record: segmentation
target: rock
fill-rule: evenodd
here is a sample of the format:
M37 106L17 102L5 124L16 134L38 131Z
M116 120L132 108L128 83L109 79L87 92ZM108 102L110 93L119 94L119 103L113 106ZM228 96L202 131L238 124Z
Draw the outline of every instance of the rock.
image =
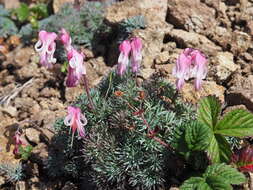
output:
M43 97L49 98L53 97L57 97L60 98L60 91L58 89L46 87L45 88L44 87L40 93L40 96Z
M141 31L141 29L133 31L133 36L141 37L143 44L142 54L143 56L142 67L147 70L142 72L146 74L145 75L145 77L149 77L146 73L151 74L155 71L151 71L150 69L154 63L154 59L160 54L163 46L163 42L165 33L170 31L173 27L173 26L165 22L167 11L167 1L163 0L144 0L140 1L130 0L124 0L126 1L119 2L114 4L108 8L106 13L105 20L113 26L115 25L124 19L139 15L143 15L147 22L146 29ZM117 44L113 44L111 48L111 52L117 48ZM115 56L110 56L109 60L113 60L116 62ZM117 52L113 53L117 55Z
M53 0L53 9L55 13L58 12L65 3L72 3L73 5L74 1L75 0Z
M3 0L4 6L6 9L14 9L19 7L20 3L20 1L18 0L10 0L12 1L7 0Z
M10 106L4 107L0 106L0 111L4 111L3 112L8 114L12 117L18 116L17 115L17 109L15 107L8 105Z
M4 183L5 185L5 178L2 176L0 176L0 185L1 187Z
M167 1L161 0L144 0L140 1L132 0L124 0L124 1L116 3L111 6L106 10L106 13L105 17L106 21L111 24L115 24L118 23L124 19L139 15L142 15L146 17L149 25L156 23L158 23L165 20L167 9Z
M26 187L27 185L25 181L18 181L15 186L15 190L26 190Z
M25 137L27 138L28 142L35 143L35 144L39 144L40 142L40 131L36 129L32 128L29 128L25 129Z
M233 60L234 58L232 53L228 52L218 52L216 58L215 56L215 61L218 61L215 64L215 72L214 70L215 76L215 80L219 81L226 81L231 75L233 73L237 70L240 69L240 66L235 64Z
M62 189L63 190L77 190L78 189L73 183L68 181L68 183L67 181Z
M240 54L241 53L246 52L247 49L252 46L251 36L250 36L246 33L239 31L234 31L233 34L232 44L231 44L232 46L231 51L236 55Z
M77 97L81 95L83 93L85 93L85 91L83 87L84 86L80 86L79 84L79 86L71 88L66 88L65 95L66 100L69 102L74 102L76 98Z
M184 101L189 102L193 104L197 104L199 100L203 97L205 97L211 95L215 95L223 104L224 102L224 96L225 88L222 86L218 85L213 81L203 81L203 85L201 90L197 91L194 89L194 85L189 83L185 84L185 85L182 90L182 97Z
M39 143L36 147L33 148L31 157L31 161L32 161L40 165L45 165L48 158L48 149L47 145L43 143Z
M50 143L52 139L55 134L54 135L53 131L49 130L50 129L41 128L41 134L40 138L41 136L41 141L49 145L49 143Z
M176 187L172 187L168 190L178 190L180 189Z
M163 64L167 63L170 58L170 55L168 51L164 51L160 53L155 59L155 64Z
M166 33L167 38L168 38L176 42L177 43L177 47L183 48L187 48L187 47L199 49L205 53L206 54L210 55L214 55L218 52L216 51L221 51L221 47L215 45L214 43L204 36L193 32L189 32L182 30L178 29L174 29Z
M168 14L166 20L168 22L174 25L176 27L174 28L179 28L184 29L188 31L194 31L198 33L205 33L206 30L212 30L217 23L216 19L215 18L215 10L203 3L198 0L169 0L168 3Z
M249 110L253 111L253 75L249 75L248 77L241 76L241 74L240 73L233 75L233 76L232 80L228 84L230 87L227 92L227 97L226 99L229 106L238 105L245 105Z

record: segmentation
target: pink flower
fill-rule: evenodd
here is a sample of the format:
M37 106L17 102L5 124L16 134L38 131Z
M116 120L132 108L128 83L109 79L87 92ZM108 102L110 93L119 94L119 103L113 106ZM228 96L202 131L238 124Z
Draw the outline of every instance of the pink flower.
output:
M24 145L23 141L21 139L21 135L19 131L16 131L15 134L14 138L13 136L15 143L15 147L13 151L13 154L19 154L19 147L20 145Z
M119 47L120 53L118 60L117 71L117 75L118 73L121 77L123 75L127 68L129 61L129 54L131 49L131 45L129 40L124 40L120 45Z
M65 118L64 120L64 124L71 127L72 133L75 133L76 129L80 137L84 137L85 136L85 132L84 127L87 123L87 120L85 116L81 113L81 109L77 107L72 106L68 106L68 114Z
M142 62L142 53L141 55L142 44L141 39L137 37L136 37L132 39L131 44L131 59L130 57L131 61L132 71L133 72L135 73L139 71L141 60Z
M72 42L71 38L68 32L63 28L62 28L60 32L60 37L59 37L66 50L66 51L70 51L72 48L71 44Z
M39 40L35 45L35 50L39 53L40 57L40 63L47 68L52 68L53 66L52 64L56 62L56 58L53 58L56 47L55 39L56 41L57 35L53 32L47 32L43 30L42 29L39 33Z
M201 90L202 80L206 77L208 69L207 66L207 61L204 55L198 50L197 50L190 48L186 48L178 57L176 66L173 70L173 75L177 77L177 80L176 85L178 90L181 90L185 82L185 80L187 80L190 78L195 78L195 89L197 90Z
M69 51L68 51L67 55L69 63L68 72L67 80L66 85L69 87L73 87L77 86L79 82L82 78L83 77L81 76L86 74L86 69L84 63L83 64L84 55L73 48Z
M176 84L177 89L180 90L181 90L185 82L185 80L188 80L190 76L191 62L191 56L190 54L191 52L189 48L187 48L180 54L177 60L176 67L174 67L173 71L173 75L177 77L178 78Z
M193 53L194 68L193 66L192 71L192 75L195 79L195 88L196 90L200 90L202 85L202 80L205 79L206 76L208 71L207 65L207 61L205 56L199 51L197 50L196 49Z

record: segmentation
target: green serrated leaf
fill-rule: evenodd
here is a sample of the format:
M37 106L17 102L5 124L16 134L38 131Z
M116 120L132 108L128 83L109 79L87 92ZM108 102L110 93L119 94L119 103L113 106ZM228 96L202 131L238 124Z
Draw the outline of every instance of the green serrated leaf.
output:
M230 166L223 163L219 164L214 164L210 166L208 166L204 175L202 176L206 178L213 176L218 177L222 179L223 183L232 184L237 184L237 185L245 182L246 180L245 176L234 168L233 168Z
M223 117L223 119L218 122L215 130L214 133L224 135L238 137L242 137L253 136L253 114L245 110L239 109L235 109L228 113Z
M212 189L208 188L209 187L205 185L205 179L200 177L191 177L191 178L185 181L184 182L180 187L179 189L182 190L210 190Z
M221 109L221 105L218 99L214 96L209 96L200 100L200 101L197 113L197 117L198 121L202 122L202 123L207 125L208 126L212 129L214 129L218 120L219 114L220 116Z
M194 121L196 122L192 122L186 129L185 136L185 140L187 143L188 148L193 151L202 151L207 149L210 143L211 137L212 137L212 133L211 129L207 126L201 123Z
M17 15L18 20L22 22L23 22L28 18L29 14L29 9L28 5L24 4L26 3L21 3L19 9L18 7L15 11Z
M227 162L228 162L232 153L230 147L230 146L225 138L219 135L213 135L211 139L211 141L207 150L209 156L213 164L214 163L219 163L220 161Z
M206 178L206 182L210 188L210 189L215 190L232 190L232 186L229 184L224 182L223 180L224 179L218 176L210 176Z
M220 135L216 135L216 134L214 135L217 141L219 147L220 161L225 162L229 162L230 158L231 158L232 152L230 146L230 145L226 139L222 136Z
M39 19L47 17L48 15L47 5L45 4L42 3L38 4L31 8L30 9L31 12L37 16L35 16L37 20L38 19Z

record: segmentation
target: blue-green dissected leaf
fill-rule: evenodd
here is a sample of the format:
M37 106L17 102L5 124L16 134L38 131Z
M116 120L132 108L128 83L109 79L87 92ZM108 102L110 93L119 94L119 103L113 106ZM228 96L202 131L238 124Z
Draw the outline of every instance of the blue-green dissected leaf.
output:
M218 122L215 130L214 133L224 135L238 137L242 137L253 136L253 114L245 110L239 109L235 109L228 113Z
M213 164L214 163L219 163L220 161L227 162L228 162L232 153L230 147L230 146L225 138L219 135L213 135L211 139L211 141L207 150L209 156Z
M197 114L198 121L202 122L202 123L207 125L208 126L212 129L214 129L221 111L221 105L218 99L214 96L209 96L200 100L198 109Z
M0 36L3 37L7 37L9 35L13 35L17 34L18 30L14 22L8 18L4 17L0 17Z
M27 18L28 20L29 13L29 9L28 5L24 4L26 3L22 3L21 2L20 7L18 7L15 11L17 15L17 17L19 21L24 22Z
M222 179L223 183L232 184L240 184L245 182L246 180L245 176L234 168L233 168L230 166L223 163L219 164L215 164L208 166L208 167L203 175L203 177L207 178L211 176L213 176L218 177Z
M207 126L203 124L196 121L194 122L193 122L188 126L187 126L185 134L185 140L187 143L188 148L193 151L202 151L207 149L210 143L211 138L213 134L210 128Z
M7 17L11 16L10 15L10 12L6 9L5 9L3 5L0 4L0 16Z

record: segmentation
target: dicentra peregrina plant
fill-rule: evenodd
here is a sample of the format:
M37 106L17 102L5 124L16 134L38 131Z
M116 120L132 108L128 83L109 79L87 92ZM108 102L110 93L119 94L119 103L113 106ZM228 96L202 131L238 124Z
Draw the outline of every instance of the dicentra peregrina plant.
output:
M126 70L129 63L129 54L131 50L131 45L129 40L124 40L120 45L119 47L120 53L118 60L117 70L117 74L121 76L125 73Z
M195 87L196 91L201 89L202 80L206 77L208 69L207 66L207 61L204 54L203 54L198 50L197 50L190 48L186 48L178 57L176 65L173 70L173 75L178 78L177 79L176 85L178 90L181 90L185 82L185 80L187 80L190 78L195 78Z
M56 58L54 58L54 53L56 48L56 44L55 41L57 37L57 34L53 32L48 32L43 30L39 32L39 39L37 43L35 45L35 50L39 53L40 57L40 63L47 68L52 68L53 66L52 64L56 62Z
M142 43L140 38L136 37L135 37L131 39L131 56L130 58L132 71L133 73L137 73L139 71L141 62L142 60L142 52L141 54L142 47Z
M77 107L72 106L68 106L68 113L64 120L64 124L67 126L70 126L70 130L72 130L72 135L71 148L72 146L74 134L77 130L79 136L83 138L85 136L85 132L84 127L87 123L87 120L84 114L81 113L81 109Z

